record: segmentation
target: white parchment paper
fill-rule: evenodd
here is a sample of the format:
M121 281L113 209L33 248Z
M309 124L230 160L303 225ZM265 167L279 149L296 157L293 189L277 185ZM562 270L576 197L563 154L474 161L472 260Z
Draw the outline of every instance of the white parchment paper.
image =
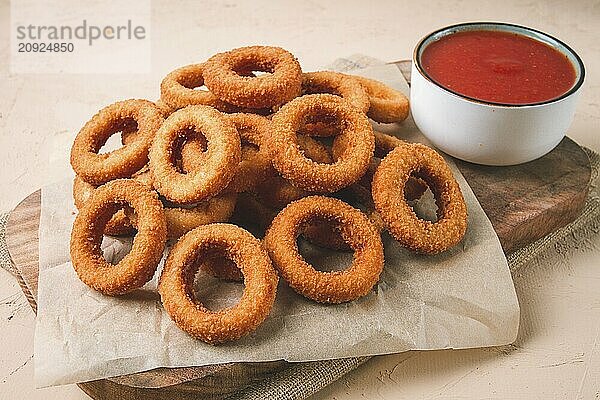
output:
M161 269L143 289L122 297L104 296L87 287L77 278L69 259L70 230L76 213L72 198L72 174L65 157L57 156L55 183L43 188L40 227L40 263L37 322L35 336L35 380L39 387L92 380L162 367L197 366L224 362L285 360L304 361L393 353L416 349L466 348L502 345L515 340L519 322L519 308L509 269L498 240L487 217L459 171L452 165L454 173L461 186L469 211L468 229L463 243L443 254L434 256L415 255L401 247L387 235L383 235L385 250L385 267L380 281L369 295L350 303L338 305L321 305L296 294L281 280L274 308L268 319L252 334L236 342L215 347L193 339L177 328L163 309L155 287ZM209 306L234 304L241 292L242 284L217 284L214 279L201 279L199 296ZM376 78L408 94L408 86L396 66L384 65L361 70L355 73ZM348 262L352 254L328 252L301 243L302 252L306 259L322 266L330 266ZM376 127L382 130L411 140L426 141L409 120L402 124ZM110 259L127 250L127 240L104 239L105 256ZM418 206L425 213L431 212L431 201L423 200ZM70 153L67 147L60 149L62 155Z

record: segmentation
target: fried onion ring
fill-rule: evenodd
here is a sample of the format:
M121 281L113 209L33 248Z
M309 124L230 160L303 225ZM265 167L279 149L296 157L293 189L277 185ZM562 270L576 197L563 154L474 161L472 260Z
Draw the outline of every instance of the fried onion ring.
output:
M434 150L424 145L415 143L398 146L385 157L377 169L373 178L372 193L376 208L393 237L404 246L419 253L432 254L442 252L459 243L465 234L467 222L467 209L459 186L445 160ZM420 219L405 199L403 189L409 177L413 174L427 183L434 195L437 207L438 220L434 222Z
M271 108L285 103L298 96L301 90L302 74L301 68L295 57L287 51L279 47L259 46L252 46L239 48L213 56L205 63L204 80L209 90L222 100L241 107L257 108ZM260 71L267 72L267 74L251 77L240 75L239 71Z
M78 276L85 284L102 293L109 295L124 294L142 286L152 278L162 256L165 244L167 229L163 208L156 194L145 185L134 180L126 179L112 181L96 189L80 210L74 222L70 242L70 253L73 266ZM131 250L118 264L112 265L103 258L101 246L104 228L115 212L125 205L132 208L137 216L137 233L134 238Z
M239 107L227 103L221 100L211 92L207 90L195 89L204 85L204 79L203 75L205 68L205 63L193 64L181 67L171 72L165 77L161 83L161 101L170 107L172 112L190 105L205 105L213 107L220 111L228 113L239 111Z
M236 202L236 194L232 193L219 195L203 201L191 207L178 206L169 202L164 202L164 209L167 223L168 239L177 239L189 231L197 227L208 224L227 221L233 213Z
M360 76L349 75L361 84L366 91L369 99L370 105L368 109L367 115L376 122L385 123L395 123L404 121L408 116L410 107L408 98L402 93L378 81Z
M154 137L164 120L160 111L153 102L145 100L125 100L110 105L101 110L89 120L77 135L72 146L70 159L74 172L87 182L97 186L115 179L129 177L146 165L148 161L148 153ZM137 132L131 142L118 149L106 154L97 154L112 134L124 130L133 129L134 124Z
M103 234L111 236L128 236L135 233L135 229L122 208L115 213L107 223L104 229ZM79 210L86 204L96 189L96 187L88 183L78 176L75 176L73 184L73 195L75 206Z
M104 231L104 235L115 236L129 236L135 234L135 228L129 217L130 207L124 207L115 213L105 226ZM90 184L85 181L78 176L75 176L73 186L73 192L74 204L78 210L84 206L97 188L97 187ZM152 188L152 182L151 175L147 166L130 177L150 188Z
M176 325L193 337L212 344L235 340L254 330L266 319L272 308L275 299L278 279L267 253L256 238L242 228L228 224L212 224L199 227L187 233L176 243L169 254L159 281L158 289L164 307ZM223 251L224 255L238 266L244 277L244 292L238 304L232 307L214 312L206 309L193 293L193 281L203 257L215 250Z
M257 186L256 191L259 197L264 204L273 209L280 210L293 201L315 194L294 186L290 182L273 171L273 176L268 179L263 183ZM300 149L306 157L318 163L328 164L332 162L331 155L325 146L314 139L304 135L297 135L298 145Z
M207 106L195 105L176 111L167 118L157 133L150 151L150 167L154 180L154 185L158 192L170 201L179 204L185 204L196 203L216 195L226 187L234 176L241 157L241 148L240 139L233 123L217 110ZM186 173L180 172L175 164L174 155L174 148L181 137L189 138L191 127L196 134L205 136L208 144L202 168Z
M319 302L328 303L340 303L354 300L368 294L378 280L383 268L384 258L382 241L379 233L363 213L340 200L321 196L310 196L292 203L276 216L265 237L264 243L275 266L284 280L299 294ZM316 218L327 220L339 225L341 235L355 252L351 266L343 271L324 272L318 271L308 264L299 253L296 240L303 226Z
M371 161L369 166L365 174L361 179L359 184L370 190L373 176L380 162L388 153L398 146L409 143L396 137L374 130L375 142L375 148L374 157ZM411 176L404 187L405 198L409 201L413 201L418 199L424 194L427 189L427 183L418 177ZM347 139L343 134L335 138L333 143L332 150L333 157L336 158L342 153L347 145Z
M370 105L368 96L366 91L360 83L344 74L331 71L320 71L314 72L303 73L302 90L302 94L321 94L326 93L336 95L343 98L363 113L367 113Z
M334 192L350 185L360 179L366 171L374 151L374 141L373 130L366 116L338 96L327 94L316 94L303 96L295 99L283 106L273 117L273 139L269 144L273 165L283 177L289 180L295 186L308 191L317 192ZM340 121L344 121L341 133L348 136L348 145L346 149L334 163L328 164L315 162L304 155L299 147L297 131L307 117L315 114L329 114L335 117Z
M267 146L263 146L263 140L270 138L272 126L271 121L264 117L255 114L237 113L225 116L234 123L241 140L241 159L234 177L227 187L227 191L237 193L255 189L257 185L266 180L272 171L272 166ZM205 146L197 141L187 141L181 149L182 166L185 172L189 172L202 167L203 163L203 154Z
M167 226L167 239L176 239L191 230L199 226L214 223L227 221L233 213L236 202L237 195L231 193L227 194L221 194L193 205L179 205L172 203L165 199L160 199L162 200ZM149 170L144 170L132 177L152 189L153 185L152 175ZM131 222L132 227L136 225L136 216L130 208L125 208L125 214Z
M302 236L311 243L324 248L341 251L347 251L351 250L350 246L346 243L340 233L339 225L328 221L320 220L316 220L306 226L302 232ZM354 184L340 192L336 193L335 197L359 209L366 214L378 231L382 231L384 227L383 223L375 209L370 191L358 184Z

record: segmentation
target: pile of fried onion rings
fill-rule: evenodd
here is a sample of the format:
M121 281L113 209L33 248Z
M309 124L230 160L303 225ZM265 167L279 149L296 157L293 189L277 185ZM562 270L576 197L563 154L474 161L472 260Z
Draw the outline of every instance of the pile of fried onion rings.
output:
M72 264L81 281L98 292L115 297L138 289L152 279L166 249L168 253L157 288L164 308L178 327L210 345L235 340L257 329L274 307L279 276L299 295L319 303L345 303L370 295L384 268L384 249L381 234L385 230L405 248L423 254L440 253L461 242L467 227L467 211L461 190L445 160L434 149L374 130L370 119L380 123L400 123L408 116L409 104L405 95L373 79L328 71L303 72L295 56L279 47L251 46L217 54L205 62L184 66L166 75L160 87L161 97L157 102L135 99L120 101L103 108L86 123L75 138L71 151L71 164L76 174L72 191L78 212L73 225L70 247ZM238 305L217 311L208 310L194 292L195 278L199 270L218 279L243 282L245 290ZM353 251L353 261L346 270L323 272L310 265L299 252L298 239L335 251ZM103 235L134 237L131 252L114 265L105 260L101 248ZM439 210L437 222L421 219L411 206L430 188ZM120 134L122 147L107 152L102 149L113 134Z

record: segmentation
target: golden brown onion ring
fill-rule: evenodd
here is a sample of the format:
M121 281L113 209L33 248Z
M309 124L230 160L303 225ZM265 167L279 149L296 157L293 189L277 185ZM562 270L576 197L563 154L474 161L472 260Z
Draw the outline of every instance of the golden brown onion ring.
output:
M167 230L163 207L156 194L145 185L134 180L124 179L110 182L96 189L80 210L74 222L71 235L70 250L72 264L78 276L85 284L102 293L109 295L124 294L142 286L152 278L163 253ZM114 266L103 258L101 246L104 228L113 215L125 205L132 208L137 216L137 233L134 238L131 250L121 261Z
M236 194L232 193L221 194L193 205L180 205L172 203L165 199L161 199L163 204L167 226L167 239L176 239L191 230L199 226L214 223L227 221L233 213L236 202ZM131 177L149 188L153 189L153 179L149 169L145 169ZM125 216L131 221L130 225L135 226L136 222L136 214L129 208L124 208Z
M377 122L384 123L395 123L404 121L408 116L410 107L408 98L402 93L378 81L360 76L349 75L361 84L367 92L370 104L367 114L370 118Z
M382 241L378 231L363 213L340 200L321 196L310 196L292 203L276 216L265 237L264 243L275 266L284 280L299 294L319 302L330 303L340 303L354 300L367 294L378 281L383 268L384 258ZM315 219L325 219L339 226L341 235L354 251L354 256L351 266L343 271L324 272L318 271L308 264L299 253L296 240L303 226Z
M193 229L200 226L220 222L226 222L232 215L235 207L237 195L233 193L221 194L201 202L191 207L186 207L168 202L164 203L168 234L168 239L175 239L180 237L184 234Z
M126 215L123 209L120 209L113 215L106 225L103 232L105 235L116 236L128 236L135 233L135 229ZM73 196L75 205L78 210L85 206L85 205L96 189L96 187L88 183L78 176L75 176L73 184Z
M265 181L272 171L272 166L267 146L263 146L263 141L271 136L272 125L270 120L259 115L243 113L237 113L225 116L233 122L240 136L242 148L241 160L234 177L227 187L227 191L237 193L255 189L257 185ZM182 167L187 172L203 167L205 145L196 141L187 141L181 149Z
M161 83L161 101L170 108L172 112L190 105L205 105L213 107L220 111L230 113L239 111L239 107L227 103L221 100L211 92L207 90L196 89L204 85L204 77L205 63L200 64L193 64L181 67L171 72L165 77Z
M150 167L154 180L154 185L160 194L173 203L182 204L196 203L215 196L227 186L235 174L241 158L241 148L240 139L233 123L217 110L207 106L195 105L176 111L167 118L157 133L150 151ZM187 173L179 172L174 159L174 149L182 136L189 138L191 127L196 135L203 135L207 142L207 150L203 159L203 167Z
M293 201L314 194L300 188L296 187L290 182L281 176L280 177L274 169L272 176L256 187L256 192L261 201L268 207L276 210L280 210ZM299 148L306 157L318 163L328 164L332 162L331 156L327 148L322 144L313 138L303 135L298 135L297 138Z
M396 137L374 130L375 144L375 148L374 157L371 161L365 174L361 179L359 184L370 190L373 176L380 162L380 159L384 158L388 153L398 146L409 143ZM426 182L419 178L411 175L404 188L404 192L406 200L413 201L419 199L425 192L427 188ZM342 153L347 145L347 139L345 135L335 137L332 148L333 157L336 158Z
M302 94L331 94L340 96L363 113L367 113L370 105L367 93L360 83L348 76L343 74L331 71L320 71L314 72L303 73L302 90ZM323 133L317 136L324 136Z
M259 241L248 232L234 225L226 224L213 224L201 226L187 233L174 245L168 256L160 279L158 288L164 308L178 327L197 339L213 344L235 340L254 330L266 319L272 308L275 299L278 280L277 275L266 252ZM216 250L221 252L238 266L244 277L244 291L238 305L214 312L206 309L193 293L193 281L203 257Z
M301 89L302 73L299 63L291 53L279 47L259 46L252 46L239 48L213 56L205 63L204 80L209 90L222 100L241 107L258 108L271 108L285 103L299 95ZM240 75L239 71L258 71L267 72L267 74L251 77Z
M273 165L283 177L287 179L295 186L308 191L319 192L334 192L350 185L360 179L366 171L374 151L374 138L372 128L365 115L337 96L326 94L316 94L303 96L295 99L283 106L273 117L273 139L269 144ZM330 114L340 121L344 121L342 131L348 138L348 144L345 150L334 163L328 164L315 162L304 155L301 150L298 143L298 129L309 115L315 114Z
M157 132L164 120L160 111L153 102L145 100L125 100L110 105L101 110L89 120L77 135L71 149L71 164L76 174L86 181L94 185L99 185L118 178L128 178L147 164L149 149ZM131 142L118 149L106 154L98 154L101 148L114 133L124 130L135 129L137 132Z
M421 144L404 144L397 147L384 158L375 172L372 189L373 199L377 210L393 237L404 246L417 252L431 254L442 252L459 243L465 234L467 223L467 209L459 186L445 160L433 149ZM434 222L420 219L405 199L403 188L412 174L424 180L432 191L436 200L438 221Z

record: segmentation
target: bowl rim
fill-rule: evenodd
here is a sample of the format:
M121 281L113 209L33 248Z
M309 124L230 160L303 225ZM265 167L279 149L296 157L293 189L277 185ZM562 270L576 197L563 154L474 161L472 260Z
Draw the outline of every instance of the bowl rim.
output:
M579 90L583 84L585 76L585 67L583 62L579 55L569 46L565 43L552 35L536 29L521 25L503 22L485 21L474 21L454 24L443 27L431 32L420 39L413 52L413 64L420 75L440 89L464 100L483 105L499 107L514 108L521 108L534 107L548 104L558 102L570 96ZM558 43L571 53L578 64L581 72L576 83L566 92L558 97L540 102L517 104L510 104L483 100L471 97L452 90L442 85L431 78L422 67L420 58L418 56L424 43L431 37L440 33L454 28L476 26L494 25L502 27L512 27L527 31L544 36ZM559 51L555 46L551 46Z

